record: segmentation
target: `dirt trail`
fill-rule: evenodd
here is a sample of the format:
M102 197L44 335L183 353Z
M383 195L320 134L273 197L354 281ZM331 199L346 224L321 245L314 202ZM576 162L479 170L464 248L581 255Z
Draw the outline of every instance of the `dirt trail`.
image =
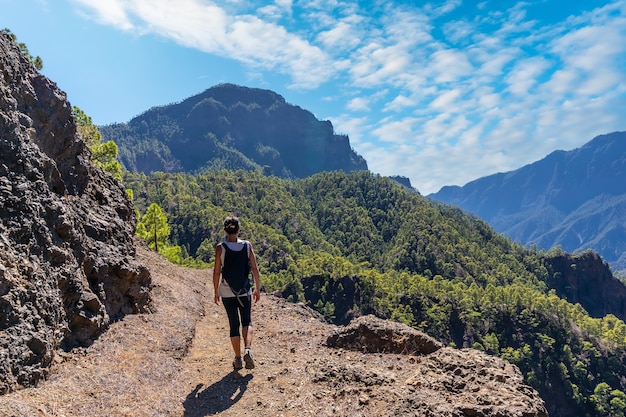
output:
M138 259L150 267L153 278L154 314L130 315L115 323L91 347L60 354L47 380L38 387L22 390L0 397L0 416L30 417L111 416L147 417L176 416L190 417L211 415L238 416L244 415L285 416L319 415L320 399L306 367L323 355L323 342L334 327L320 322L308 309L265 294L253 308L254 333L253 351L257 364L255 369L232 372L232 351L228 337L227 320L222 306L214 305L210 270L196 270L174 266L146 248L139 247Z
M180 377L188 387L189 393L183 402L184 417L196 417L210 415L238 416L247 415L281 416L297 416L316 415L319 410L311 405L320 401L313 396L309 385L311 377L307 373L307 363L316 356L331 327L320 322L304 308L264 294L262 300L253 307L254 334L253 341L253 352L256 362L255 370L233 371L231 364L233 357L228 336L228 328L223 306L213 304L211 294L211 302L206 304L205 316L199 321L194 340Z

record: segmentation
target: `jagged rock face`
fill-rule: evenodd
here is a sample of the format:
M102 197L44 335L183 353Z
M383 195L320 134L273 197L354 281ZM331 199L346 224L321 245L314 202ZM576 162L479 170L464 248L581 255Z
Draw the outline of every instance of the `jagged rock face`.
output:
M473 349L464 349L442 348L417 363L417 372L405 382L415 391L416 397L409 405L423 411L421 415L431 417L440 416L513 417L548 417L544 402L536 391L524 382L522 374L517 367L502 359ZM397 415L402 415L408 404L402 404ZM434 396L437 400L432 402Z
M439 342L416 330L404 325L387 321L369 315L360 317L344 328L340 328L327 339L327 346L373 353L397 353L418 356L414 359L416 371L405 381L406 391L388 393L397 396L394 407L387 415L418 415L424 417L438 417L442 416L459 417L471 416L482 417L547 417L547 411L543 401L535 390L525 383L518 367L502 359L474 349L456 349L445 347ZM392 381L384 375L371 375L362 370L348 368L338 369L330 365L315 374L315 381L333 383L332 379L357 380L371 386L390 385Z
M88 150L78 135L65 94L50 80L39 74L5 33L0 33L0 394L22 387L33 386L46 375L57 349L89 344L114 320L125 314L144 311L150 307L150 274L146 267L136 262L133 235L136 222L132 205L120 183L91 163Z

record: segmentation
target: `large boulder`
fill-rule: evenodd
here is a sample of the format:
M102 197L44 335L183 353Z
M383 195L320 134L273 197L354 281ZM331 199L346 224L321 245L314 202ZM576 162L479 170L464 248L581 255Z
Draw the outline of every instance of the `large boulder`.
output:
M372 315L366 315L353 320L348 326L341 328L327 339L326 344L331 347L362 351L368 353L393 353L417 355L432 353L442 348L443 344L431 337L406 325L378 318Z
M57 349L89 345L111 322L129 313L141 312L150 308L150 273L146 267L136 262L133 237L136 221L132 204L120 183L91 163L88 149L77 133L70 106L64 93L51 81L39 73L6 33L0 31L0 393L34 385L47 374Z
M393 405L385 416L405 415L427 417L463 417L467 416L484 417L547 417L547 410L537 391L526 384L518 367L502 359L474 349L453 349L408 326L368 315L357 318L345 327L339 327L325 342L330 347L369 353L390 353L410 356L411 374L399 388L392 374L380 374L364 366L327 361L315 373L314 380L336 388L341 387L342 392L354 392L367 394L376 391Z

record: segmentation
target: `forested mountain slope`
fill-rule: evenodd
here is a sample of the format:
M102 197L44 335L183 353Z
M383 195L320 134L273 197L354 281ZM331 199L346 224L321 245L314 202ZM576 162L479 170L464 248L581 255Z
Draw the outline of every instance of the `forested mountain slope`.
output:
M330 121L319 121L308 111L285 102L283 97L271 91L228 84L221 84L178 103L153 108L126 123L101 126L100 130L105 140L113 140L118 144L121 163L130 171L148 173L157 171L168 172L198 172L209 169L232 169L261 170L265 173L287 178L301 178L318 172L330 170L367 170L367 162L351 148L348 136L336 134Z
M462 187L444 187L438 192L429 196L433 199L458 206L484 219L496 230L527 246L535 244L540 248L547 249L558 245L568 252L582 251L592 249L597 252L618 271L626 272L626 132L616 132L610 134L598 136L580 148L570 151L556 151L539 161L511 172L496 174L475 180Z
M224 216L235 212L243 221L242 237L252 241L259 259L265 290L311 305L334 323L345 323L354 317L370 313L411 325L452 346L477 348L500 356L519 366L528 382L543 396L551 416L605 416L612 406L614 412L626 412L625 360L626 334L621 300L589 315L595 301L583 298L569 301L566 286L559 287L564 279L592 280L595 276L583 276L587 270L606 271L605 280L595 282L596 287L613 296L618 292L605 289L624 287L593 252L572 256L557 250L547 252L526 249L492 230L485 222L456 208L435 203L389 179L363 171L351 173L328 172L297 180L284 180L254 172L213 171L196 176L181 174L126 175L125 185L133 190L136 206L142 213L150 203L157 203L166 211L172 230L170 238L190 256L212 261L213 249L222 237L221 223Z

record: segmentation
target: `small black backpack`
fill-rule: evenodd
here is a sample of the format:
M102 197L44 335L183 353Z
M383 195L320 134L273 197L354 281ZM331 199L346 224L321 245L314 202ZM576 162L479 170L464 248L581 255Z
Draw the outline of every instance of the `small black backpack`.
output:
M243 242L243 248L239 251L235 251L229 248L226 244L222 243L222 246L225 251L224 262L222 266L222 277L228 284L233 291L237 296L246 295L251 287L249 276L251 270L248 255L248 246L247 242Z

